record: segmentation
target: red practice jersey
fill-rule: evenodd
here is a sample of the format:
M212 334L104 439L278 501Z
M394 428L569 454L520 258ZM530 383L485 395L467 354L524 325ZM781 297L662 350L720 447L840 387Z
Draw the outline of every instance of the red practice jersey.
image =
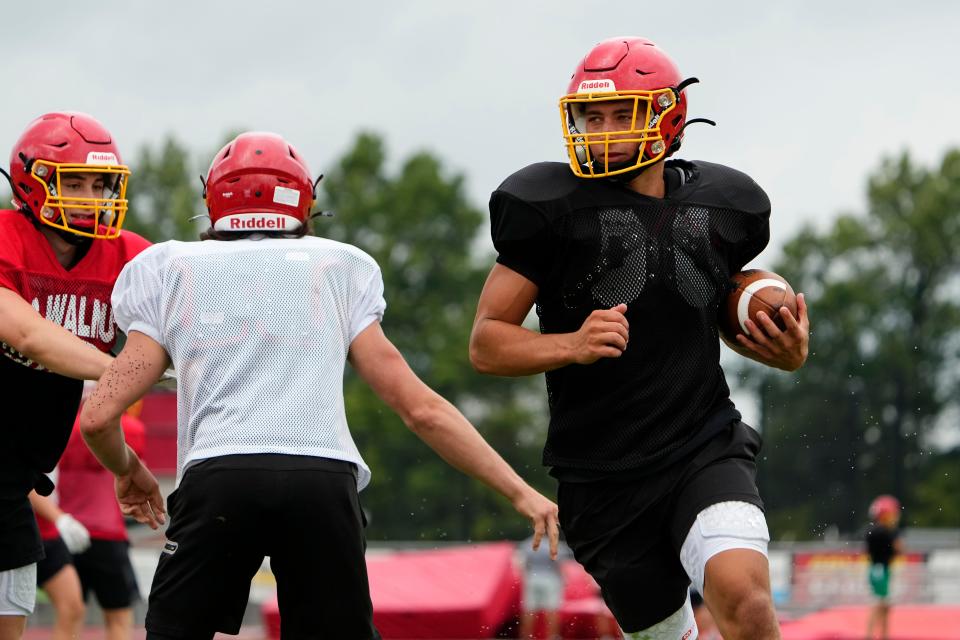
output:
M15 211L0 211L0 285L16 292L44 317L61 326L103 351L110 351L118 336L111 305L112 288L122 267L151 243L138 235L124 230L116 240L93 240L86 254L70 270L61 265L48 241L23 214ZM34 369L40 367L3 343L4 355Z
M111 304L111 294L115 282L124 265L151 243L133 232L123 231L120 237L110 240L93 240L83 256L70 269L61 266L50 243L27 216L17 211L0 211L0 287L12 290L33 306L41 316L63 327L96 348L107 352L114 346L118 333ZM10 401L0 424L3 428L2 440L10 456L1 456L7 469L0 471L0 498L5 494L22 495L23 483L33 486L30 472L51 471L62 453L78 408L83 383L47 371L4 343L0 343L0 384Z

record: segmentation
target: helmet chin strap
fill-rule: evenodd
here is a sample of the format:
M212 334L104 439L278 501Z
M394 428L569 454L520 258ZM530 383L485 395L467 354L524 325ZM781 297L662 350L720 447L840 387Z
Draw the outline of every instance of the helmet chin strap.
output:
M637 167L632 170L612 176L610 176L610 179L616 182L624 184L630 183L644 172L655 163L651 163Z
M77 247L83 246L92 242L92 238L81 236L61 228L53 228L54 232L66 242L71 245Z

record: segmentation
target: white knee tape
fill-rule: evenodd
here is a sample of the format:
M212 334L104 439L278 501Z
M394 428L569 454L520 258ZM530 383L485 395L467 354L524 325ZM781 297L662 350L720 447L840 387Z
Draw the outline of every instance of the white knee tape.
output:
M664 620L646 629L631 633L623 633L625 640L696 640L699 636L690 599L689 593L683 606Z
M700 512L690 530L681 548L680 555L681 563L696 589L703 594L705 567L709 559L720 552L733 549L753 549L766 556L769 539L769 534L763 512L756 506L747 502L732 501L713 504Z

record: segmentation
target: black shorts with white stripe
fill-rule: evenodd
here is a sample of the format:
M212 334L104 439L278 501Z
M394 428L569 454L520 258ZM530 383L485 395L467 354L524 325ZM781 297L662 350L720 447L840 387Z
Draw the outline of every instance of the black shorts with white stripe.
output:
M283 638L341 638L376 639L365 561L364 521L358 497L356 469L352 463L315 457L272 454L222 456L191 464L168 501L170 525L149 598L146 626L149 637L184 638L211 638L215 632L237 634L241 626L252 580L267 555L276 578Z

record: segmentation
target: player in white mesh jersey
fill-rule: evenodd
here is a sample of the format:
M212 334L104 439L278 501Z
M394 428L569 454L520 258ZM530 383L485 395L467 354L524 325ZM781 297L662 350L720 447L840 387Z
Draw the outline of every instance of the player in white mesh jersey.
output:
M268 554L277 580L283 637L376 638L364 559L365 542L358 493L370 480L370 472L352 440L345 418L342 378L346 360L404 422L445 460L506 496L534 524L536 545L547 534L552 553L557 552L557 506L528 486L471 426L458 410L422 383L379 326L385 307L381 275L375 260L354 246L305 235L316 186L296 150L276 134L244 133L224 147L214 159L204 186L212 226L202 242L164 242L145 252L121 273L113 300L118 323L129 336L126 345L85 406L80 419L84 437L100 461L117 476L117 496L125 513L156 528L165 521L165 509L156 480L125 443L118 422L123 410L146 392L172 362L178 373L178 488L169 496L170 526L150 594L146 625L149 638L212 638L215 632L238 633L248 596L250 580Z

